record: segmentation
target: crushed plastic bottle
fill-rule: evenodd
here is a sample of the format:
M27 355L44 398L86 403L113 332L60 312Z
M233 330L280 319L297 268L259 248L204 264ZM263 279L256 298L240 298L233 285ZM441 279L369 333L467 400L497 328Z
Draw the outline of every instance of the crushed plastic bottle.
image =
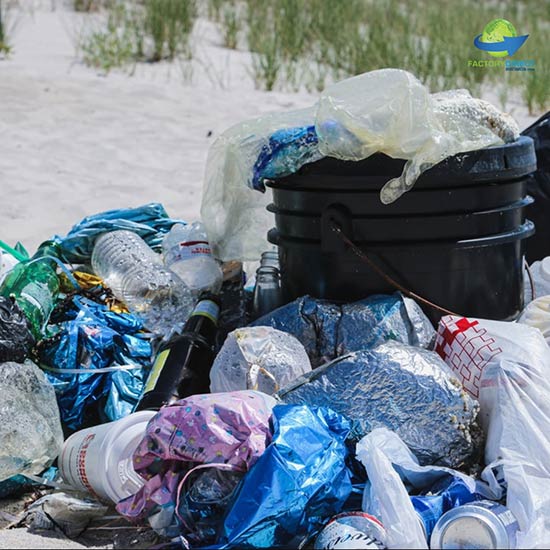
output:
M96 242L92 255L92 266L96 274L101 277L111 289L116 297L124 302L130 311L141 317L145 327L154 332L162 334L168 331L175 325L186 321L194 304L193 294L186 284L173 272L162 265L160 257L136 234L122 229L101 235Z
M0 418L0 482L18 474L37 474L44 470L60 453L63 443L63 434L54 389L46 379L44 373L33 363L29 361L23 364L12 362L0 363L0 393L1 397Z
M219 265L212 255L206 232L202 223L197 222L187 225L175 224L163 240L164 264L180 277L197 297L202 291L209 291L213 293L218 293L222 287L223 274Z

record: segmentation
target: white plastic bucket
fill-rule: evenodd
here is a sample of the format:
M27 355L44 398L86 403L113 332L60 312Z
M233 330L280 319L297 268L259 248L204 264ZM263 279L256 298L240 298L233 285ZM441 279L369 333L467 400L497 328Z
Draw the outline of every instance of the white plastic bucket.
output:
M82 430L69 437L64 444L59 462L60 474L64 481L75 488L91 492L99 498L116 503L123 499L136 493L145 482L135 471L132 464L132 456L144 435L148 421L157 413L153 411L141 411L130 415L117 421Z

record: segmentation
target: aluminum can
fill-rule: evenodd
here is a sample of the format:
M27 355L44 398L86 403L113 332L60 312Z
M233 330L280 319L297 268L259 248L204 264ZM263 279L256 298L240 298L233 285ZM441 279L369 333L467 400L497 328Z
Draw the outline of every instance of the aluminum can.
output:
M386 543L386 533L384 528L380 521L373 516L363 512L347 512L333 517L317 537L314 546L314 550L353 549L382 550L387 548Z
M484 500L460 506L445 513L438 521L433 531L430 542L430 549L452 549L456 548L467 549L511 549L515 547L515 541L519 526L517 520L509 509L496 502Z

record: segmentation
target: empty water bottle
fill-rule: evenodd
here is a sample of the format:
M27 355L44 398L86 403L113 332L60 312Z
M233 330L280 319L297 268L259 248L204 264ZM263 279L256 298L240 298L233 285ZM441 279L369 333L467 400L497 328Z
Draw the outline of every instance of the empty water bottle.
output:
M219 265L212 255L211 250L203 224L199 222L186 225L178 224L174 225L164 239L163 243L164 263L184 281L196 297L205 290L214 293L218 293L222 287L223 274Z
M131 311L143 319L145 327L154 332L163 334L175 325L186 321L194 304L194 298L189 288L177 275L163 266L159 256L136 234L122 229L101 235L96 241L92 256L92 266L96 274L102 278L117 298L123 301Z

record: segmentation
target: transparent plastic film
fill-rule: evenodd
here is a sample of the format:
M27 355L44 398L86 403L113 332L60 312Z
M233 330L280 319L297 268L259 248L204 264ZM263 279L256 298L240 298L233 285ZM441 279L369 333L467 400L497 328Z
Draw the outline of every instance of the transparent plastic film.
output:
M319 100L316 121L320 152L324 155L352 161L362 160L377 152L384 153L391 157L408 160L400 177L388 181L382 189L380 197L384 204L392 203L412 187L424 172L441 161L460 152L465 152L513 141L519 136L519 128L511 116L501 112L488 102L474 98L465 90L454 90L432 94L411 73L396 69L382 69L354 77L335 84L326 89Z
M237 259L244 261L253 261L258 259L263 251L268 248L266 233L272 225L272 215L265 208L271 201L271 190L261 193L254 189L254 180L258 178L258 167L254 168L264 149L270 145L270 139L273 134L283 129L297 129L311 126L314 120L315 112L313 108L279 113L273 113L237 124L222 134L214 143L210 149L207 162L201 209L201 217L205 226L214 256L219 260L226 261ZM279 168L276 174L291 173L300 168L306 157L312 161L321 157L315 155L316 147L304 143L303 150L310 153L301 154L302 148L285 157L278 155ZM269 173L266 166L263 174ZM284 170L279 166L282 162Z

